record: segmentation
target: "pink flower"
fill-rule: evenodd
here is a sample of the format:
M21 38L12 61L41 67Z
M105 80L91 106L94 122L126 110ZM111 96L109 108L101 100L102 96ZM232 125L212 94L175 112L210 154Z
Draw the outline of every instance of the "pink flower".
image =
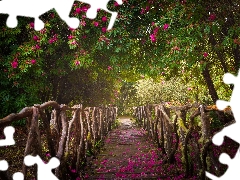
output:
M102 30L103 33L106 33L107 29L106 27L103 27Z
M33 36L33 40L35 41L39 40L38 36L34 35L36 36Z
M152 22L151 25L154 26L155 24L155 22Z
M78 60L76 60L75 63L76 66L80 65L80 61Z
M159 27L156 27L153 31L154 34L158 34L157 33L159 29Z
M41 34L45 34L46 32L46 28L45 28L41 30L40 31Z
M12 68L17 68L18 64L18 62L17 61L13 61L11 64Z
M102 19L103 22L106 22L107 21L107 17L105 16L103 16Z
M156 42L156 38L155 34L151 34L150 37L150 38L152 42Z
M71 169L72 174L73 173L76 173L76 169Z
M114 5L115 7L119 6L119 5L115 0Z
M40 49L40 47L37 43L35 46L36 49Z
M46 155L47 157L51 157L50 153L47 153Z
M83 12L87 12L88 8L85 6L83 6L82 9Z
M96 28L99 24L99 23L95 21L94 23L93 23Z
M187 90L190 91L193 89L190 87L188 87Z
M208 19L211 21L214 21L216 19L216 15L214 14L210 14Z
M85 35L83 35L82 38L85 39L88 37Z
M74 36L70 35L68 37L69 40L73 39L73 37Z
M32 22L29 24L30 28L34 28L34 22Z
M72 28L69 28L70 31L74 31L76 29Z
M76 14L80 14L81 13L81 9L80 8L76 8L75 12Z
M112 68L111 66L107 66L109 67L107 68L109 71L113 69Z
M86 24L86 22L85 21L81 21L80 24L80 25L85 26Z
M72 45L76 45L77 44L76 40L74 40L71 42Z
M33 58L31 61L31 64L35 64L36 62L35 58L34 60Z
M203 55L205 58L209 55L208 54L207 52L204 52Z
M49 44L51 44L55 41L52 39L51 39L49 40Z
M169 28L169 24L164 24L163 29L166 30Z
M145 10L146 9L142 8L140 13L143 14L145 14Z

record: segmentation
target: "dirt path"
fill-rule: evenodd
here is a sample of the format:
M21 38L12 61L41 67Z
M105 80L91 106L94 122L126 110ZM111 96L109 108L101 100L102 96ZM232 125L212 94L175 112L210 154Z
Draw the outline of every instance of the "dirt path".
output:
M97 158L93 163L92 168L92 172L88 173L92 175L86 175L86 179L165 179L171 177L172 175L169 171L171 167L162 164L161 159L157 153L157 152L161 152L155 146L153 142L146 137L145 131L139 128L135 127L129 117L120 117L121 126L117 129L112 131L106 139L104 148ZM181 179L180 177L177 178Z

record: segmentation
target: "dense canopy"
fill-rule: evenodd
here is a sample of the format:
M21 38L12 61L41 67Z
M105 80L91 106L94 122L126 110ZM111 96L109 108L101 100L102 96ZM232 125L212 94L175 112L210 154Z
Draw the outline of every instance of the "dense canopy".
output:
M34 20L30 18L18 17L19 22L17 28L11 29L6 26L7 15L0 15L0 62L0 92L1 116L5 116L11 112L15 112L26 106L50 100L55 100L59 103L82 103L86 105L93 105L119 103L125 103L124 87L128 86L133 88L138 84L154 80L156 86L163 86L162 81L176 82L177 86L168 86L171 91L178 87L179 101L203 101L207 103L213 103L220 98L230 98L230 88L223 84L222 77L225 72L230 72L236 74L240 66L239 39L240 25L239 27L240 9L238 0L222 0L216 1L210 0L163 0L159 1L149 0L140 1L134 0L123 0L123 5L119 5L113 1L109 1L108 8L119 13L113 28L108 32L107 28L111 15L100 9L96 19L92 20L86 18L86 12L90 5L75 1L70 16L75 16L81 21L78 29L71 29L59 17L57 13L53 10L42 15L41 19L45 22L45 28L39 32L34 30ZM142 93L149 93L153 101L177 101L168 97L154 98L156 93L135 91L130 98L137 98ZM136 103L147 102L147 98L140 101L132 101Z

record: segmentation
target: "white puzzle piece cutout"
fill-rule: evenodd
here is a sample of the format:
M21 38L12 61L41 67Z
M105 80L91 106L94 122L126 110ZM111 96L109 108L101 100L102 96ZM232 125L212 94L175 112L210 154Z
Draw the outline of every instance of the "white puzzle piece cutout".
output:
M219 158L220 163L227 165L228 165L228 168L226 172L220 177L218 177L207 172L206 171L206 176L211 179L214 180L230 180L238 179L240 177L240 173L239 169L240 165L240 150L239 148L234 158L232 160L229 155L225 153L222 153Z
M5 139L1 140L3 139L0 139L0 146L6 146L13 145L15 144L15 140L13 139L13 135L15 131L14 127L10 126L8 126L4 128L4 131Z
M34 24L34 30L38 31L44 28L44 22L38 18L40 16L52 9L55 9L61 19L66 22L68 26L74 29L78 28L80 23L79 19L73 17L69 17L74 1L75 0L60 0L62 1L56 0L0 0L0 14L9 14L9 16L6 23L9 28L14 28L18 25L17 16L30 17L35 19ZM111 29L115 21L117 16L117 12L113 12L107 9L107 5L110 0L78 0L78 1L89 4L91 6L88 10L86 16L91 19L94 19L97 15L97 9L102 9L112 14L108 28ZM122 5L122 0L117 0L118 4Z
M17 16L31 17L35 19L34 28L38 31L44 28L44 24L42 20L39 19L39 16L43 15L45 13L54 8L57 12L61 19L66 22L69 27L76 29L79 25L79 20L76 18L70 18L69 15L73 5L74 1L75 0L64 0L60 1L56 0L4 0L0 1L0 13L5 14L9 14L9 16L7 20L7 26L11 28L14 28L18 25Z
M39 165L38 166L37 175L37 179L40 180L58 180L58 178L52 173L52 169L53 169L59 166L60 165L60 161L56 158L55 157L51 158L47 164L44 163L41 158L37 155L37 156L28 155L24 158L24 162L26 166L31 166L35 164Z
M228 106L230 106L236 122L224 128L219 132L213 136L212 140L214 144L219 146L223 144L224 139L224 135L239 143L240 145L240 112L239 108L240 98L240 69L237 76L235 76L229 73L226 73L223 78L224 83L227 84L234 84L232 95L229 102L221 100L217 100L216 104L219 110L223 110ZM240 158L240 148L239 148L233 160L225 153L221 153L219 160L222 164L227 164L228 168L224 175L220 176L222 177L217 177L211 174L206 171L206 176L214 180L220 179L223 180L235 179L240 177L240 170L239 172L240 161L239 156Z
M0 171L6 171L8 168L8 162L5 160L0 160Z

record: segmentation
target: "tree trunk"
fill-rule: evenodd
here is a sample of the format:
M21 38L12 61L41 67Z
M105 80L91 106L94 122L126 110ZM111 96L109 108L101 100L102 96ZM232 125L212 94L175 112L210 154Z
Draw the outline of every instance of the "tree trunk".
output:
M209 92L209 95L210 93L212 99L215 104L218 99L219 99L215 88L212 80L210 74L208 64L207 64L205 68L204 70L203 68L202 74L206 82Z

